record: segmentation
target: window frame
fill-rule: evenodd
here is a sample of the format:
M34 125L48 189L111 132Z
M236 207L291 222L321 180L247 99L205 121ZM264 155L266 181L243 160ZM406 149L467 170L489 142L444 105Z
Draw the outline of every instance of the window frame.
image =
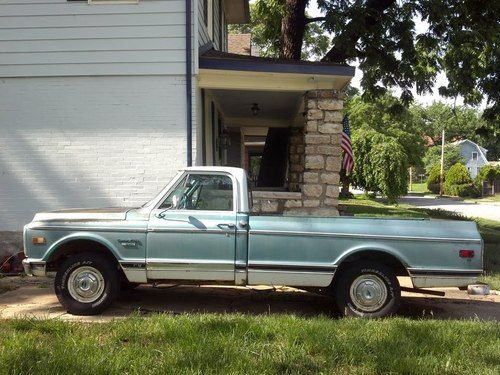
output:
M185 177L193 174L200 175L205 175L226 176L230 178L232 183L232 188L233 192L232 196L233 202L232 206L232 210L206 210L184 209L177 209L159 208L168 197L177 187L178 183L173 186L166 192L155 206L153 210L168 210L169 212L182 213L212 213L229 214L227 213L236 214L239 209L238 190L238 183L235 177L231 174L226 172L218 171L186 171L178 178L180 183Z
M472 161L478 161L479 153L477 152L472 151Z

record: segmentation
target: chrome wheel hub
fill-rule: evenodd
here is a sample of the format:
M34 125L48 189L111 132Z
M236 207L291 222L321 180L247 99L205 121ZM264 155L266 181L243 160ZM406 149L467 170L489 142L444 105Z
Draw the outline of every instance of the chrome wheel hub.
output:
M88 266L76 268L70 275L68 281L68 291L73 298L79 302L86 303L91 303L100 298L103 293L105 286L104 278L100 272L96 268Z
M376 311L382 307L383 307L387 299L388 294L386 285L381 278L376 275L370 274L365 274L356 278L351 285L350 290L350 298L354 305L360 310L367 312L371 312Z

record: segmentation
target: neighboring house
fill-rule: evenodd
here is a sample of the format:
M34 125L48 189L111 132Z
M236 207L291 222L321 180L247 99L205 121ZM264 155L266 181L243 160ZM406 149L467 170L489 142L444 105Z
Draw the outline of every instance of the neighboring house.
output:
M276 196L263 194L257 208L267 212L289 208L315 210L315 214L335 214L337 207L342 98L341 92L354 75L354 67L330 64L267 59L228 53L228 24L249 22L249 0L88 0L10 0L0 4L0 231L19 230L38 211L74 207L140 205L157 193L179 169L188 165L232 165L250 168L253 143L259 144L263 160L262 177L271 190L295 190L277 203Z
M465 162L465 164L472 178L475 178L477 175L479 170L483 166L489 163L486 155L488 151L484 148L473 142L467 139L463 140L453 142L453 144L459 147L462 156Z

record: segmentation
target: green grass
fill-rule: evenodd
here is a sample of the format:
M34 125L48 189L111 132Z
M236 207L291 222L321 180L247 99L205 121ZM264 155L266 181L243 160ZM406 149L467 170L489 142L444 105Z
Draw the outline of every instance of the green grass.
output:
M410 192L423 193L431 193L428 191L427 184L425 183L412 183L412 188Z
M179 316L155 315L144 318L134 317L106 324L82 324L58 321L16 320L0 322L0 373L19 374L55 374L62 373L103 374L126 373L205 374L367 374L390 373L420 374L439 373L462 374L498 374L500 370L500 326L496 322L415 320L399 318L380 320L342 319L337 320L325 317L303 318L292 315L257 316L204 314Z
M351 199L341 200L341 205L344 205L347 213L360 217L383 217L406 218L430 218L460 220L474 220L477 224L482 237L485 243L484 264L486 275L481 278L481 281L490 284L491 288L496 290L500 290L500 222L496 221L478 218L471 219L455 213L438 209L425 209L403 204L393 205L385 203L379 200L368 199L365 195Z
M500 194L496 194L493 196L489 196L481 198L473 198L465 199L466 202L473 203L483 203L500 202Z

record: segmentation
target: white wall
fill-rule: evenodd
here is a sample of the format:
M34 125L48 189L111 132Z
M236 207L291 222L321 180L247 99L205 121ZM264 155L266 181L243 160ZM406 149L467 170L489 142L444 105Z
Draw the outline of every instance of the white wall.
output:
M0 2L0 77L37 76L110 75L161 74L183 74L185 70L185 0L140 0L138 4L126 4L92 5L85 2L58 0L9 0Z
M12 78L0 79L0 230L20 230L24 224L30 221L35 212L62 208L125 205L140 205L153 196L165 185L178 169L186 165L185 85L183 76L127 76L121 77L80 77Z

